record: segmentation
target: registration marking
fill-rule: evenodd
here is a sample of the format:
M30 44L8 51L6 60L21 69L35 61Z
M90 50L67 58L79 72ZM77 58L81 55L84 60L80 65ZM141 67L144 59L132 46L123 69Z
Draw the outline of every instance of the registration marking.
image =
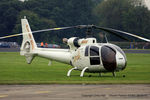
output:
M103 88L109 90L112 88Z
M36 94L41 94L50 93L50 91L40 91L36 92Z
M0 95L0 98L8 97L8 95Z

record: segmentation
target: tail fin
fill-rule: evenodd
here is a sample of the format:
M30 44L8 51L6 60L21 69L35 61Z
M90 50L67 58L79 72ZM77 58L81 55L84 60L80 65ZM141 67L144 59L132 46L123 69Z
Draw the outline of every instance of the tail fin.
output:
M36 43L35 42L34 38L32 34L32 32L29 25L28 21L25 17L24 19L21 19L22 28L23 38L22 45L21 46L20 55L26 56L27 63L30 64L34 58L36 54L35 51L37 47Z

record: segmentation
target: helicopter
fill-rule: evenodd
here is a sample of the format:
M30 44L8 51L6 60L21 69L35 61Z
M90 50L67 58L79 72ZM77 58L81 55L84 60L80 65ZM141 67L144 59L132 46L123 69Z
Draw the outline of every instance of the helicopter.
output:
M116 76L115 72L117 72L121 71L125 69L127 65L127 60L126 56L124 52L121 48L116 45L106 42L108 43L97 43L97 42L96 38L91 37L92 31L94 29L99 29L103 31L105 31L120 37L124 38L117 34L125 34L145 41L150 42L150 40L133 34L126 32L109 28L101 27L94 25L80 25L68 27L64 27L56 28L46 29L35 31L31 31L31 29L28 21L25 16L21 21L22 29L22 33L7 36L1 37L0 38L1 39L18 36L22 35L24 37L23 38L20 50L20 55L25 56L26 60L28 64L31 64L34 58L37 56L51 60L53 60L71 65L72 66L73 66L67 73L67 77L71 76L71 72L74 70L78 70L81 71L80 76L81 77L83 77L85 72L92 73L99 73L100 77L102 72L103 73L111 72L113 76ZM69 47L69 49L48 48L43 48L37 47L36 43L33 36L33 33L36 33L48 31L54 31L59 30L70 29L72 28L76 28L81 29L86 28L87 30L86 35L87 33L87 37L85 38L72 37L68 39L64 37L63 42L66 43Z

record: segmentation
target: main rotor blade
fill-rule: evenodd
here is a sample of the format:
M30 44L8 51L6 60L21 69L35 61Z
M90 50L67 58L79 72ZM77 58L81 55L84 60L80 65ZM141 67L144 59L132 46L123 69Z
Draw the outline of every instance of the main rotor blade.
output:
M96 26L94 27L102 30L103 30L107 32L109 32L116 35L117 37L117 35L122 38L123 38L123 37L115 33L125 34L136 38L149 42L150 42L150 39L147 39L143 37L133 34L126 32L114 29L110 28L100 27Z
M76 27L74 26L70 26L72 27L64 27L56 28L46 29L34 31L32 31L32 33L37 33L49 31L54 31L67 29ZM0 37L0 39L3 39L12 37L16 37L24 34L22 33L18 33L20 34L15 34L6 36ZM30 33L30 32L26 32L28 33L24 33L26 34Z
M113 34L118 37L124 40L130 41L130 40L120 35L115 32L111 32L113 31L107 29L107 28L95 26L93 27L96 28L110 33Z
M31 32L33 33L37 33L41 32L52 31L63 30L73 28L76 26L72 26L70 27L64 27L56 28L46 29L34 31Z
M0 37L0 39L3 39L12 37L16 37L22 35L22 33L17 34L11 35Z

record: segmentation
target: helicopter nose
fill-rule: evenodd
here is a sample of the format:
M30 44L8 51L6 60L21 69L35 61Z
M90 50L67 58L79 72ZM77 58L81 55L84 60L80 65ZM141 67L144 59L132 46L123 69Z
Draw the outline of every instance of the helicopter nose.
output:
M126 68L127 62L126 57L121 54L122 53L117 52L116 57L117 66L116 70L122 70Z

